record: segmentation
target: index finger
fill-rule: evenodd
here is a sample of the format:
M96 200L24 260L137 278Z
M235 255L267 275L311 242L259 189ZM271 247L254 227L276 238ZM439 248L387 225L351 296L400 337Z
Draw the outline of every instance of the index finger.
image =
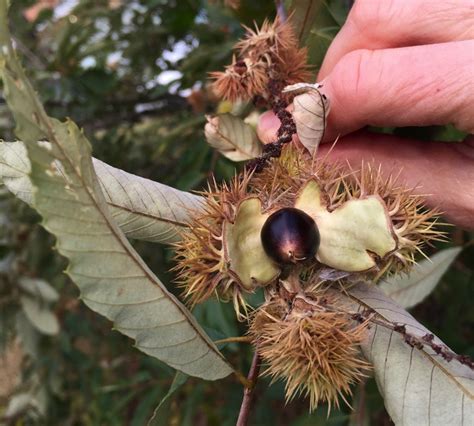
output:
M334 140L337 135L350 133L367 125L400 127L454 124L458 129L470 132L474 131L474 86L472 78L474 74L474 40L431 45L379 50L358 50L345 55L323 82L322 92L331 100L331 111L328 118L328 128L325 137L326 141Z
M384 0L358 0L352 7L346 22L334 40L329 48L319 73L318 80L323 79L329 74L341 58L350 52L360 49L368 49L372 50L422 45L474 39L474 4L472 0L457 0L456 2L425 0L394 1Z

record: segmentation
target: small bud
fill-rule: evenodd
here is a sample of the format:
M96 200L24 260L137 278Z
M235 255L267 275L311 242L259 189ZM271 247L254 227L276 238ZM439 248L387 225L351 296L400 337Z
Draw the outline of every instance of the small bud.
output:
M295 208L282 208L269 216L262 228L261 237L263 247L267 255L279 264L289 264L307 260L313 258L319 246L320 241L319 232L315 222L307 213Z

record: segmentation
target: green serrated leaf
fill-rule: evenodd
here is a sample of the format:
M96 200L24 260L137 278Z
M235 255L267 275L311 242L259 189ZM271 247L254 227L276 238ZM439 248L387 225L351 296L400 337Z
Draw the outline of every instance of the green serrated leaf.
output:
M179 230L187 227L190 212L201 209L201 197L131 174L113 167L97 159L93 159L94 168L110 212L116 222L129 239L138 239L158 243L171 243L179 240ZM33 186L30 179L31 166L25 146L22 141L12 142L0 142L0 177L8 189L16 196L30 205L33 205ZM56 163L55 168L56 174L60 172Z
M113 321L116 329L135 340L138 349L165 362L169 365L187 374L211 380L222 378L231 373L232 369L211 340L197 323L189 312L163 285L133 249L111 217L92 164L90 144L74 123L69 121L63 123L47 116L37 96L19 64L12 47L7 26L7 6L5 0L0 3L0 73L4 83L4 95L16 121L16 135L25 142L31 164L31 180L34 186L34 205L43 218L43 226L57 237L57 250L69 259L68 275L80 287L82 300L92 309ZM49 143L36 142L46 139ZM58 167L62 173L55 173Z
M470 367L460 362L444 343L418 322L406 311L381 291L378 287L360 282L348 291L350 298L357 304L359 312L368 308L374 312L379 323L373 325L368 331L368 336L362 345L363 354L373 364L374 372L378 387L383 397L386 409L395 424L412 425L428 424L435 426L474 424L474 373ZM453 354L452 359L444 357L427 344L420 347L409 345L403 335L381 324L384 323L401 326L412 336L421 339L431 335L432 342Z
M423 301L435 288L444 274L461 251L463 247L453 247L438 252L429 259L425 259L416 264L408 275L399 275L387 278L380 282L379 286L386 294L403 307L407 309L412 307Z

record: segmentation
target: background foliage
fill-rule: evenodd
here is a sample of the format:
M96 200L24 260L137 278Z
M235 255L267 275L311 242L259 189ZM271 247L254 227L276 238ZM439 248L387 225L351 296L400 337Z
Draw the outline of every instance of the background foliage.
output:
M50 115L60 118L70 116L82 127L93 144L94 156L114 166L185 190L201 189L212 172L220 181L233 175L235 165L212 151L203 138L204 113L229 109L226 103L218 103L207 88L206 81L208 71L220 69L230 61L232 45L242 33L239 21L248 25L274 15L274 1L241 1L240 9L234 10L217 1L182 0L100 1L22 1L11 2L11 28L16 45ZM163 364L135 350L127 338L111 330L109 323L80 303L76 289L62 273L66 262L53 250L54 240L38 225L39 217L23 203L15 199L0 187L0 339L3 355L0 359L0 417L14 397L18 424L143 425L169 390L175 373ZM432 295L414 310L415 316L457 352L474 356L474 312L469 305L474 291L474 247L467 247ZM282 384L269 385L265 380L259 384L252 423L260 425L353 424L382 424L390 422L372 379L357 388L354 404L357 413L351 415L348 408L333 412L327 421L325 406L309 416L306 401L298 400L284 405ZM177 379L172 393L160 407L160 424L234 425L243 389L232 377L218 382L204 382L193 379L181 380ZM307 35L311 62L318 67L331 40L344 20L351 1L333 0L323 4L318 11L317 28ZM242 333L230 306L211 301L195 309L195 315L212 337L236 335ZM160 273L173 266L171 250L158 245L139 242L134 244L145 260L169 288L173 289L170 275ZM26 278L43 280L56 290L59 298L41 295L41 306L34 312L25 307L20 284ZM247 371L250 361L250 348L229 345L224 349L232 363ZM13 140L13 121L0 97L0 133L5 140ZM448 139L456 138L457 134L446 128L416 129L416 137L442 135ZM452 230L452 239L458 246L473 237L459 230ZM414 129L397 129L398 133L413 135ZM21 347L16 344L15 335L22 341Z

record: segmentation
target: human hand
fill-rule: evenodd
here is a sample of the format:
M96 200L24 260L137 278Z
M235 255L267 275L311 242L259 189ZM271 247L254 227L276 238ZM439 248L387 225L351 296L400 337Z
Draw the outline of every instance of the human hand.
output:
M357 0L354 5L345 24L329 48L317 79L324 85L321 91L329 97L331 106L324 142L333 141L339 135L343 136L328 156L328 161L347 161L353 166L372 160L381 165L384 174L397 173L401 169L400 178L407 186L416 187L418 193L426 194L428 205L442 208L449 220L465 228L474 229L474 137L461 143L408 140L393 136L357 131L367 125L382 126L419 126L453 124L459 129L470 133L474 133L474 0L441 1L419 0ZM258 131L262 140L274 140L279 124L278 119L270 112L262 115ZM318 155L323 157L330 147L326 145L319 148Z

